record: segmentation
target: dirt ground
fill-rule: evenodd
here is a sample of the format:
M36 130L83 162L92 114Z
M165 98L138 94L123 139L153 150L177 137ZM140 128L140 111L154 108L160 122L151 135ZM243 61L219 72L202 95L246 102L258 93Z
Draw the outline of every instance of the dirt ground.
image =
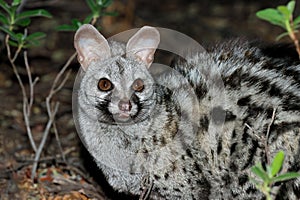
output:
M53 132L49 135L41 157L35 179L31 181L30 176L34 155L27 136L22 111L22 94L20 88L7 59L4 46L3 35L0 34L0 165L0 200L37 199L49 200L90 199L138 199L117 193L110 188L82 145L75 128L72 113L72 89L75 77L80 65L74 60L70 66L71 75L62 90L54 97L54 101L60 102L60 107L55 121L57 126L60 141L65 158L64 160ZM256 18L255 12L266 7L273 7L280 4L286 4L286 1L278 1L274 2L266 0L257 1L227 0L222 1L208 0L199 1L193 0L167 0L163 1L155 0L116 0L108 9L119 13L118 17L104 17L100 20L101 32L108 37L125 30L147 25L172 29L183 33L195 39L201 44L206 45L230 38L241 37L260 40L270 42L274 42L277 35L281 33L280 29L270 25ZM45 104L45 100L55 76L67 60L74 52L72 41L74 33L70 32L57 32L54 27L69 22L74 18L83 19L89 12L84 0L28 0L23 9L44 8L54 15L52 19L34 19L29 31L42 31L47 33L47 37L40 47L36 47L29 50L29 60L33 77L40 77L35 89L35 98L30 121L35 142L39 145L48 118ZM27 83L26 72L21 57L17 62L22 80ZM299 5L296 12L299 13Z

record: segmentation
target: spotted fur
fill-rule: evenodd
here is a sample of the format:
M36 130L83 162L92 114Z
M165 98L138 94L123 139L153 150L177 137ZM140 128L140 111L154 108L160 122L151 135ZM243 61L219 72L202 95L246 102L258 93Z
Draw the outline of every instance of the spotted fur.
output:
M251 43L237 40L221 44L207 52L195 54L184 59L180 58L173 61L171 67L158 73L150 73L148 60L128 56L124 44L110 44L112 54L104 61L99 57L83 67L87 69L83 74L76 97L78 105L75 110L82 140L111 185L117 191L140 195L147 189L151 189L150 199L190 200L207 199L264 199L263 194L249 181L250 169L256 162L267 163L267 158L272 157L280 150L285 151L286 157L282 171L300 171L300 65L288 58L266 53L267 48L256 47ZM115 121L110 107L124 96L128 96L134 110L131 120L119 123ZM274 193L277 199L300 199L300 179L274 185ZM103 93L97 89L97 80L106 76L116 87L109 92ZM90 27L84 27L75 39L75 46L80 54L85 47L78 47L81 34L91 35L96 34ZM129 89L136 78L143 78L145 85L143 92L133 92ZM155 36L147 34L143 35L143 30L135 35L136 39ZM84 59L79 59L82 65L86 64ZM116 49L120 54L113 53Z

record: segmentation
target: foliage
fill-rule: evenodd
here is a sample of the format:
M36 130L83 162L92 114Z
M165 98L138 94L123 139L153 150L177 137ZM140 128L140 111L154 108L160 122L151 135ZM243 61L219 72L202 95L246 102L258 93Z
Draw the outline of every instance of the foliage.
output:
M81 25L91 23L91 24L95 24L95 23L99 17L104 16L115 16L118 14L115 12L108 12L104 11L104 9L111 5L113 1L114 0L86 0L86 2L91 12L83 21L81 21L77 19L72 19L71 24L66 24L62 25L57 28L60 31L76 31Z
M286 32L283 33L278 36L277 39L278 40L285 36L289 36L294 43L296 47L296 49L300 58L300 49L298 40L296 36L296 33L298 33L298 30L297 30L300 26L300 16L299 16L294 19L293 15L295 7L296 2L293 0L286 5L281 5L276 8L276 9L272 8L268 8L257 12L256 15L259 18L265 20L274 25L276 25L282 27Z
M279 151L275 156L271 164L272 165L266 165L266 170L263 168L261 163L259 163L252 167L251 170L260 180L254 179L255 178L250 178L251 181L256 185L257 189L258 189L266 195L267 200L271 200L271 190L272 185L278 182L281 182L290 180L295 178L300 177L300 173L294 172L290 172L278 175L283 165L284 157L284 153L283 151Z
M26 48L30 47L34 45L39 45L39 40L47 35L41 32L37 32L30 34L27 33L27 28L31 22L31 18L36 17L41 17L52 18L51 14L47 11L43 9L39 9L26 11L22 12L18 12L18 8L21 4L21 0L13 0L11 5L7 4L4 0L0 0L0 6L3 10L3 12L0 12L0 21L2 25L0 26L0 30L9 35L9 44L16 47L21 48ZM18 32L21 31L23 32Z
M54 102L53 97L65 84L69 76L71 71L66 72L67 69L76 56L76 52L72 55L69 58L54 79L48 94L45 100L48 117L48 120L42 133L42 137L38 145L33 138L30 121L32 112L31 112L34 101L34 88L39 79L38 76L33 80L27 54L27 49L35 45L39 45L39 41L47 35L42 32L36 32L29 34L28 33L27 29L31 23L31 19L35 17L39 17L52 18L51 14L47 11L43 9L39 9L22 11L22 0L12 0L11 4L6 3L4 0L0 0L0 31L5 34L5 39L4 43L6 48L7 56L13 71L17 79L21 89L23 100L23 117L29 141L35 154L31 173L31 179L34 180L39 161L48 136L51 130L54 132L63 160L65 160L63 151L60 143L57 129L55 123L55 119L59 106L59 102ZM112 2L112 0L86 0L91 12L82 23L78 20L73 20L71 25L62 25L58 30L67 30L75 31L84 23L90 23L95 24L99 17L105 15L114 15L115 13L104 12L103 9L108 7ZM20 76L19 70L16 64L16 60L22 53L27 74L28 84L24 83Z

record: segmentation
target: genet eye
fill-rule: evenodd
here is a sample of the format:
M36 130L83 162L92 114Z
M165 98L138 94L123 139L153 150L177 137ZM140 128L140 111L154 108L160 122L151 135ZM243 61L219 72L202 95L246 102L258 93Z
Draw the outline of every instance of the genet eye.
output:
M110 80L109 80L106 78L101 78L98 83L98 89L101 91L108 91L112 90L114 86L113 85Z
M137 92L142 92L144 89L144 81L141 79L136 79L133 83L132 85L132 89Z

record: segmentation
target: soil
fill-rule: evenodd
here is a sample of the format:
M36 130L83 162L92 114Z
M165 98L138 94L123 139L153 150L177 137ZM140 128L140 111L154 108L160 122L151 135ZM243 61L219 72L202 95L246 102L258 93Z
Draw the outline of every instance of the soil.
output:
M109 186L80 141L74 125L72 113L72 91L73 85L79 65L75 59L69 67L71 74L64 87L53 97L53 102L59 102L60 106L55 121L59 138L57 139L52 128L48 137L41 156L35 178L30 179L34 155L27 134L22 111L22 94L17 80L7 59L4 41L4 35L0 35L0 128L0 200L37 199L49 200L90 199L137 199L137 198L114 192ZM167 0L163 1L155 0L150 1L144 0L115 0L108 10L118 12L119 16L109 17L102 17L97 26L101 27L100 31L107 37L126 30L147 25L172 29L185 34L193 38L201 44L206 45L231 38L240 37L270 42L274 42L276 36L282 32L280 28L271 25L256 18L255 12L263 8L286 4L286 1L278 1L274 2L265 0L259 1L226 0L222 1L206 0L202 1L190 0ZM33 136L36 144L40 143L48 118L45 101L56 75L70 56L74 53L73 42L73 32L59 32L54 29L59 25L69 23L75 18L82 19L90 12L84 0L28 0L22 10L41 8L47 9L53 15L53 19L46 19L34 18L28 31L41 31L47 33L47 37L40 46L28 50L29 61L33 78L40 77L35 89L34 100L30 121ZM22 55L17 60L17 67L26 87L28 87L28 81ZM299 14L299 6L295 12ZM60 144L62 148L60 152Z

